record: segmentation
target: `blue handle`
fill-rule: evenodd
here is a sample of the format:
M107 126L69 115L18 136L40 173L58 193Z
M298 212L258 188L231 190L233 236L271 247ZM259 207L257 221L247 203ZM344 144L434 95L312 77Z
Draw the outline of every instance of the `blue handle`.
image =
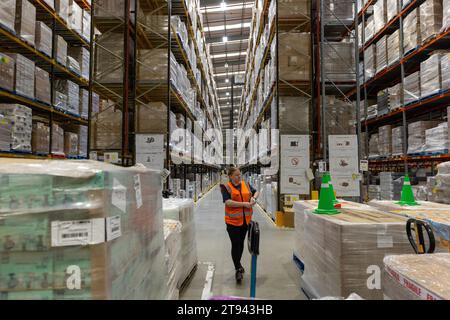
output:
M251 298L255 298L256 296L256 283L257 265L257 255L252 255L251 270L251 277L250 296Z

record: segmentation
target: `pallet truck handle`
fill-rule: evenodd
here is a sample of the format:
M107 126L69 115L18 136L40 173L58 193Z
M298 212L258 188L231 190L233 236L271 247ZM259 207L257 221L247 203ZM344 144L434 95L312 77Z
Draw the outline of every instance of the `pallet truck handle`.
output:
M406 230L408 239L416 254L434 253L435 249L435 239L434 234L429 224L424 221L411 218L407 221L406 226ZM425 248L425 244L423 232L423 227L427 234L429 241L430 245L427 251ZM415 240L412 235L412 227L413 223L415 226L417 235L420 248L417 245Z

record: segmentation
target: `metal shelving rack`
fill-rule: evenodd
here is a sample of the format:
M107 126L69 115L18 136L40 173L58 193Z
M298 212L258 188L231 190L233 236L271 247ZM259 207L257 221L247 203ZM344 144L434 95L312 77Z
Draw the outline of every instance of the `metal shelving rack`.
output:
M80 89L89 89L89 81L83 78L65 66L56 61L56 48L55 44L58 35L63 37L69 46L82 46L88 49L91 47L91 43L82 37L68 26L66 22L43 0L30 0L30 3L36 7L36 21L42 21L53 31L52 52L51 57L40 51L32 44L19 37L16 32L0 24L0 51L6 53L15 53L20 54L31 60L39 67L49 73L51 88L50 87L51 97L50 101L54 102L54 84L57 79L69 80L80 86ZM52 129L54 121L59 123L63 128L83 125L88 126L88 119L81 118L56 109L54 106L20 94L0 88L0 103L7 103L20 104L31 108L33 116L39 116L41 120L44 119L49 126L50 131L49 136L49 155L45 154L39 155L30 153L6 152L0 152L0 157L17 158L42 159L55 158L61 159L62 157L51 153L52 139ZM84 9L89 11L89 5L83 0L75 0Z
M141 133L135 126L140 120L137 116L139 108L154 102L162 102L166 105L164 118L166 122L164 129L155 129L156 131L142 133L165 134L165 168L171 171L171 178L178 178L182 180L182 189L186 189L186 181L189 176L195 178L198 173L202 182L202 176L217 171L220 167L200 161L194 161L193 156L182 153L177 156L171 153L170 138L170 112L179 113L193 122L195 128L196 117L191 110L171 78L172 69L171 52L178 63L185 67L191 86L195 89L197 98L209 121L210 126L202 131L202 139L206 134L207 129L220 128L220 120L218 110L207 104L208 99L202 91L202 84L197 82L195 74L187 53L178 34L172 22L172 16L178 16L186 25L189 39L193 42L197 59L197 64L204 82L207 78L214 84L212 75L207 67L200 58L200 48L186 2L182 0L162 1L164 0L151 1L139 0L134 2L130 0L124 0L124 6L125 18L117 17L105 19L94 15L93 26L99 29L102 34L94 37L94 49L110 51L102 45L102 38L114 32L123 34L122 39L124 46L120 53L114 55L118 63L109 66L110 70L102 70L92 77L93 81L92 85L93 91L99 92L101 97L110 99L116 102L111 107L116 108L122 111L122 139L119 148L107 149L102 152L121 152L122 165L131 165L135 163L135 135ZM146 64L145 60L141 59L140 51L152 49L167 50L167 62L165 79L155 80L145 80L139 76L139 69L142 73L156 66ZM108 72L116 70L120 67L123 71L123 76L117 81L103 81L101 75L108 77ZM215 93L210 87L209 94L209 101L217 100ZM92 69L98 70L97 62L94 58ZM197 22L203 34L200 17ZM97 5L94 0L94 14ZM98 57L94 51L93 56Z
M421 44L412 51L404 52L403 21L406 16L426 1L424 0L413 0L408 2L400 0L400 10L389 22L366 43L365 38L366 33L362 32L362 46L359 50L359 59L364 65L364 50L381 39L384 35L389 35L398 30L400 34L400 60L375 74L371 79L367 79L364 72L363 81L358 89L363 92L363 96L366 103L364 107L364 116L360 124L366 133L366 149L368 153L369 134L377 130L381 126L388 124L398 124L403 126L403 155L385 158L373 158L369 159L370 174L384 171L407 172L413 168L420 168L429 167L434 173L436 164L450 159L448 154L427 155L423 156L408 155L408 140L407 125L412 120L419 120L423 118L442 118L442 113L450 103L450 92L441 92L436 95L420 99L406 105L402 94L401 107L384 115L367 120L367 100L376 96L379 91L400 83L403 87L406 76L420 69L420 63L427 59L430 52L440 49L448 49L450 45L450 30L445 30ZM363 26L369 14L368 9L371 5L375 4L377 0L369 0L359 13L357 22L353 26L361 22ZM355 96L358 86L347 92L348 99L357 99ZM367 153L364 158L368 158Z

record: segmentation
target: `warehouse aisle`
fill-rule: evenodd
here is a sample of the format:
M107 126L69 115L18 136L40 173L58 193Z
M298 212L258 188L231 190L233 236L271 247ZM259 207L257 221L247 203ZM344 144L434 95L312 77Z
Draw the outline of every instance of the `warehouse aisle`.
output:
M234 268L230 256L231 245L225 227L224 218L224 207L219 187L215 187L209 194L198 203L196 210L196 226L198 253L200 264L192 280L181 294L180 299L201 299L208 267L208 263L212 263L215 267L212 289L213 296L237 296L248 297L249 293L250 273L250 256L247 249L245 249L242 263L246 270L244 280L241 285L237 285L234 276ZM257 298L270 299L306 299L300 290L299 273L292 260L293 231L277 229L257 207L253 218L261 225L261 239L260 250L261 254L258 258Z

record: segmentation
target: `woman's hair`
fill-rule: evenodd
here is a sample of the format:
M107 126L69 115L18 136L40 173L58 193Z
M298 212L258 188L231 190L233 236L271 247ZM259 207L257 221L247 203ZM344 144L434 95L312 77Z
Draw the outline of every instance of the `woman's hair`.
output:
M230 167L228 170L228 175L229 177L232 176L235 172L239 170L237 167Z

